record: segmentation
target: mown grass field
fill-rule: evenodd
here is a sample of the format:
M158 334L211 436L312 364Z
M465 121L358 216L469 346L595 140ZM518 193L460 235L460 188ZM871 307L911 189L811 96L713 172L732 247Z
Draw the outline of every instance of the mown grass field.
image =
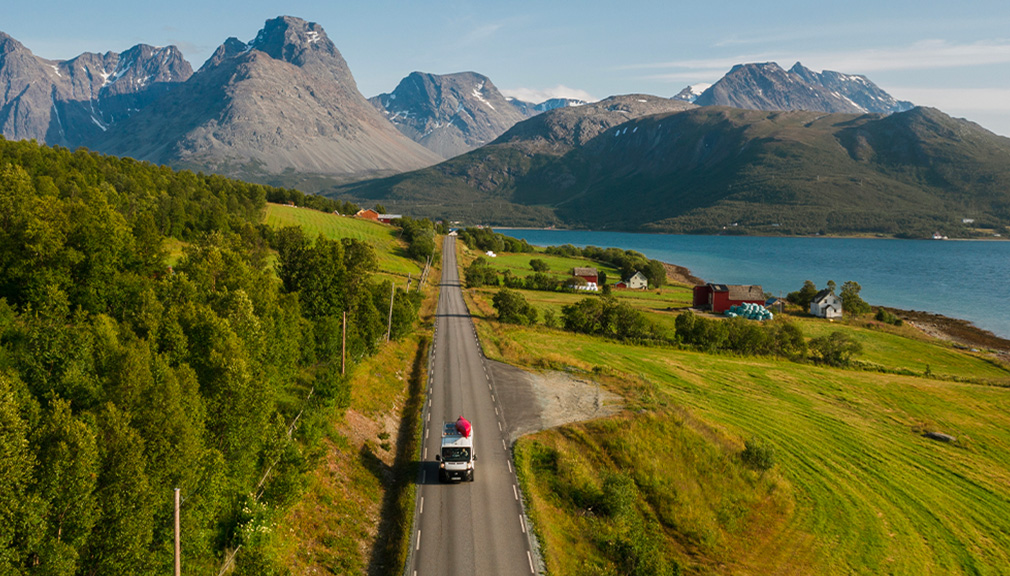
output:
M404 247L397 237L398 230L390 226L366 220L326 213L311 209L268 203L264 223L272 227L301 226L307 235L313 238L321 234L328 238L352 238L368 243L375 249L380 272L405 277L410 273L416 278L421 270L420 265L407 257Z
M494 322L489 291L467 291L487 356L532 369L567 369L595 379L626 398L627 410L616 418L563 427L526 437L517 442L516 458L525 494L551 575L673 573L676 566L685 574L1006 574L1010 566L1010 370L991 358L924 338L909 327L893 327L862 320L838 323L794 317L809 338L840 329L862 343L864 352L855 359L878 370L837 369L770 358L698 353L674 348L633 346L541 327L523 328ZM749 438L773 448L775 466L764 472L746 466L740 455ZM924 432L942 432L958 438L950 445L923 437ZM642 564L652 554L667 559L667 564Z
M503 253L494 258L485 258L491 267L501 273L508 270L514 275L524 277L534 272L528 262L533 259L544 260L550 267L549 273L559 281L569 278L573 267L594 267L607 274L609 285L620 280L620 271L610 265L581 258L563 257L544 254L541 248L533 253ZM671 331L675 317L674 311L691 305L693 293L691 287L680 284L669 284L658 289L640 290L613 290L613 296L631 304L649 315L651 320ZM543 314L550 309L556 317L560 317L562 307L575 302L587 295L583 293L557 292L522 290L523 296ZM461 269L482 254L468 248L460 242L457 247ZM490 298L499 288L485 287L478 290Z

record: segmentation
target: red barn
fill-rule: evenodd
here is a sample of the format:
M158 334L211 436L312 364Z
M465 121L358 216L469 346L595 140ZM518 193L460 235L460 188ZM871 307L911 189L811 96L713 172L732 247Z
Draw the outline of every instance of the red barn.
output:
M354 215L359 218L375 221L378 221L379 214L373 209L361 209Z
M596 268L588 267L574 267L572 275L578 277L585 279L587 283L594 284L598 284L598 272Z
M761 286L755 285L726 285L709 283L704 285L695 286L693 290L693 307L700 309L708 309L715 313L722 313L733 306L745 303L764 304L765 300Z

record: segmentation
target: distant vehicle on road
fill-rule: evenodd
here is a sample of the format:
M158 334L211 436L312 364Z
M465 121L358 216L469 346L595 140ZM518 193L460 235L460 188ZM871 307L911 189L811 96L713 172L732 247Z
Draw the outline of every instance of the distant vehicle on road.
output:
M439 471L439 481L444 482L455 480L465 480L473 482L474 478L474 463L476 459L471 423L461 416L454 422L443 422L442 436L440 453L436 455L436 460L440 462Z

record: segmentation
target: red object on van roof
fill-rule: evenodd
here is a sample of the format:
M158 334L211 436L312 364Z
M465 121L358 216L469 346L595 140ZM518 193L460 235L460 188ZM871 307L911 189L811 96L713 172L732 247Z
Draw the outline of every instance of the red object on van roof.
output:
M459 416L456 422L456 428L459 433L465 437L469 439L471 432L472 428L470 422L463 417L464 416Z

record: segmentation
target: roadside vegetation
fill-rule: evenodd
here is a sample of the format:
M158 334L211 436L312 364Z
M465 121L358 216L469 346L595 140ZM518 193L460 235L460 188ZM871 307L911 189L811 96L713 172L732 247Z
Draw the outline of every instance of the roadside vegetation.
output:
M354 484L353 505L378 498L389 511L411 505L395 487L410 463L382 464L382 456L411 441L411 388L428 340L415 332L424 296L406 288L400 274L419 274L422 265L408 254L408 243L391 238L389 226L358 227L360 240L340 225L354 221L333 215L334 233L261 224L270 196L298 197L298 193L90 153L0 140L0 429L0 573L91 574L155 574L172 570L173 487L182 492L183 567L187 573L284 574L290 569L278 544L291 536L277 532L291 509L320 480L314 471L333 457L333 446L353 451L353 463L335 473L337 485ZM352 543L339 550L340 566L373 566L405 545L396 526L364 529L372 540L338 525L327 537ZM393 425L361 443L344 426L355 413L408 425ZM347 312L347 374L342 374L341 316ZM393 345L384 344L391 296ZM362 376L377 356L391 365ZM372 542L382 553L366 559Z
M678 335L678 321L684 324L687 286L675 285L648 291L667 306L618 290L610 297L637 310L647 322L666 327L673 340L658 344L578 333L544 322L533 325L501 322L492 301L499 288L481 287L466 291L487 356L533 370L560 370L592 379L624 397L627 408L620 416L544 431L518 440L515 459L527 502L550 574L724 574L787 573L996 574L1010 569L1010 416L1001 408L1010 398L1010 368L994 354L961 348L927 337L908 324L871 311L831 323L808 315L796 305L764 329L785 331L783 341L792 342L792 354L707 349ZM589 298L605 301L604 296L515 290L544 316ZM694 318L727 326L754 321L720 319L697 313ZM950 443L925 437L935 432L956 438ZM463 266L477 256L460 246Z

